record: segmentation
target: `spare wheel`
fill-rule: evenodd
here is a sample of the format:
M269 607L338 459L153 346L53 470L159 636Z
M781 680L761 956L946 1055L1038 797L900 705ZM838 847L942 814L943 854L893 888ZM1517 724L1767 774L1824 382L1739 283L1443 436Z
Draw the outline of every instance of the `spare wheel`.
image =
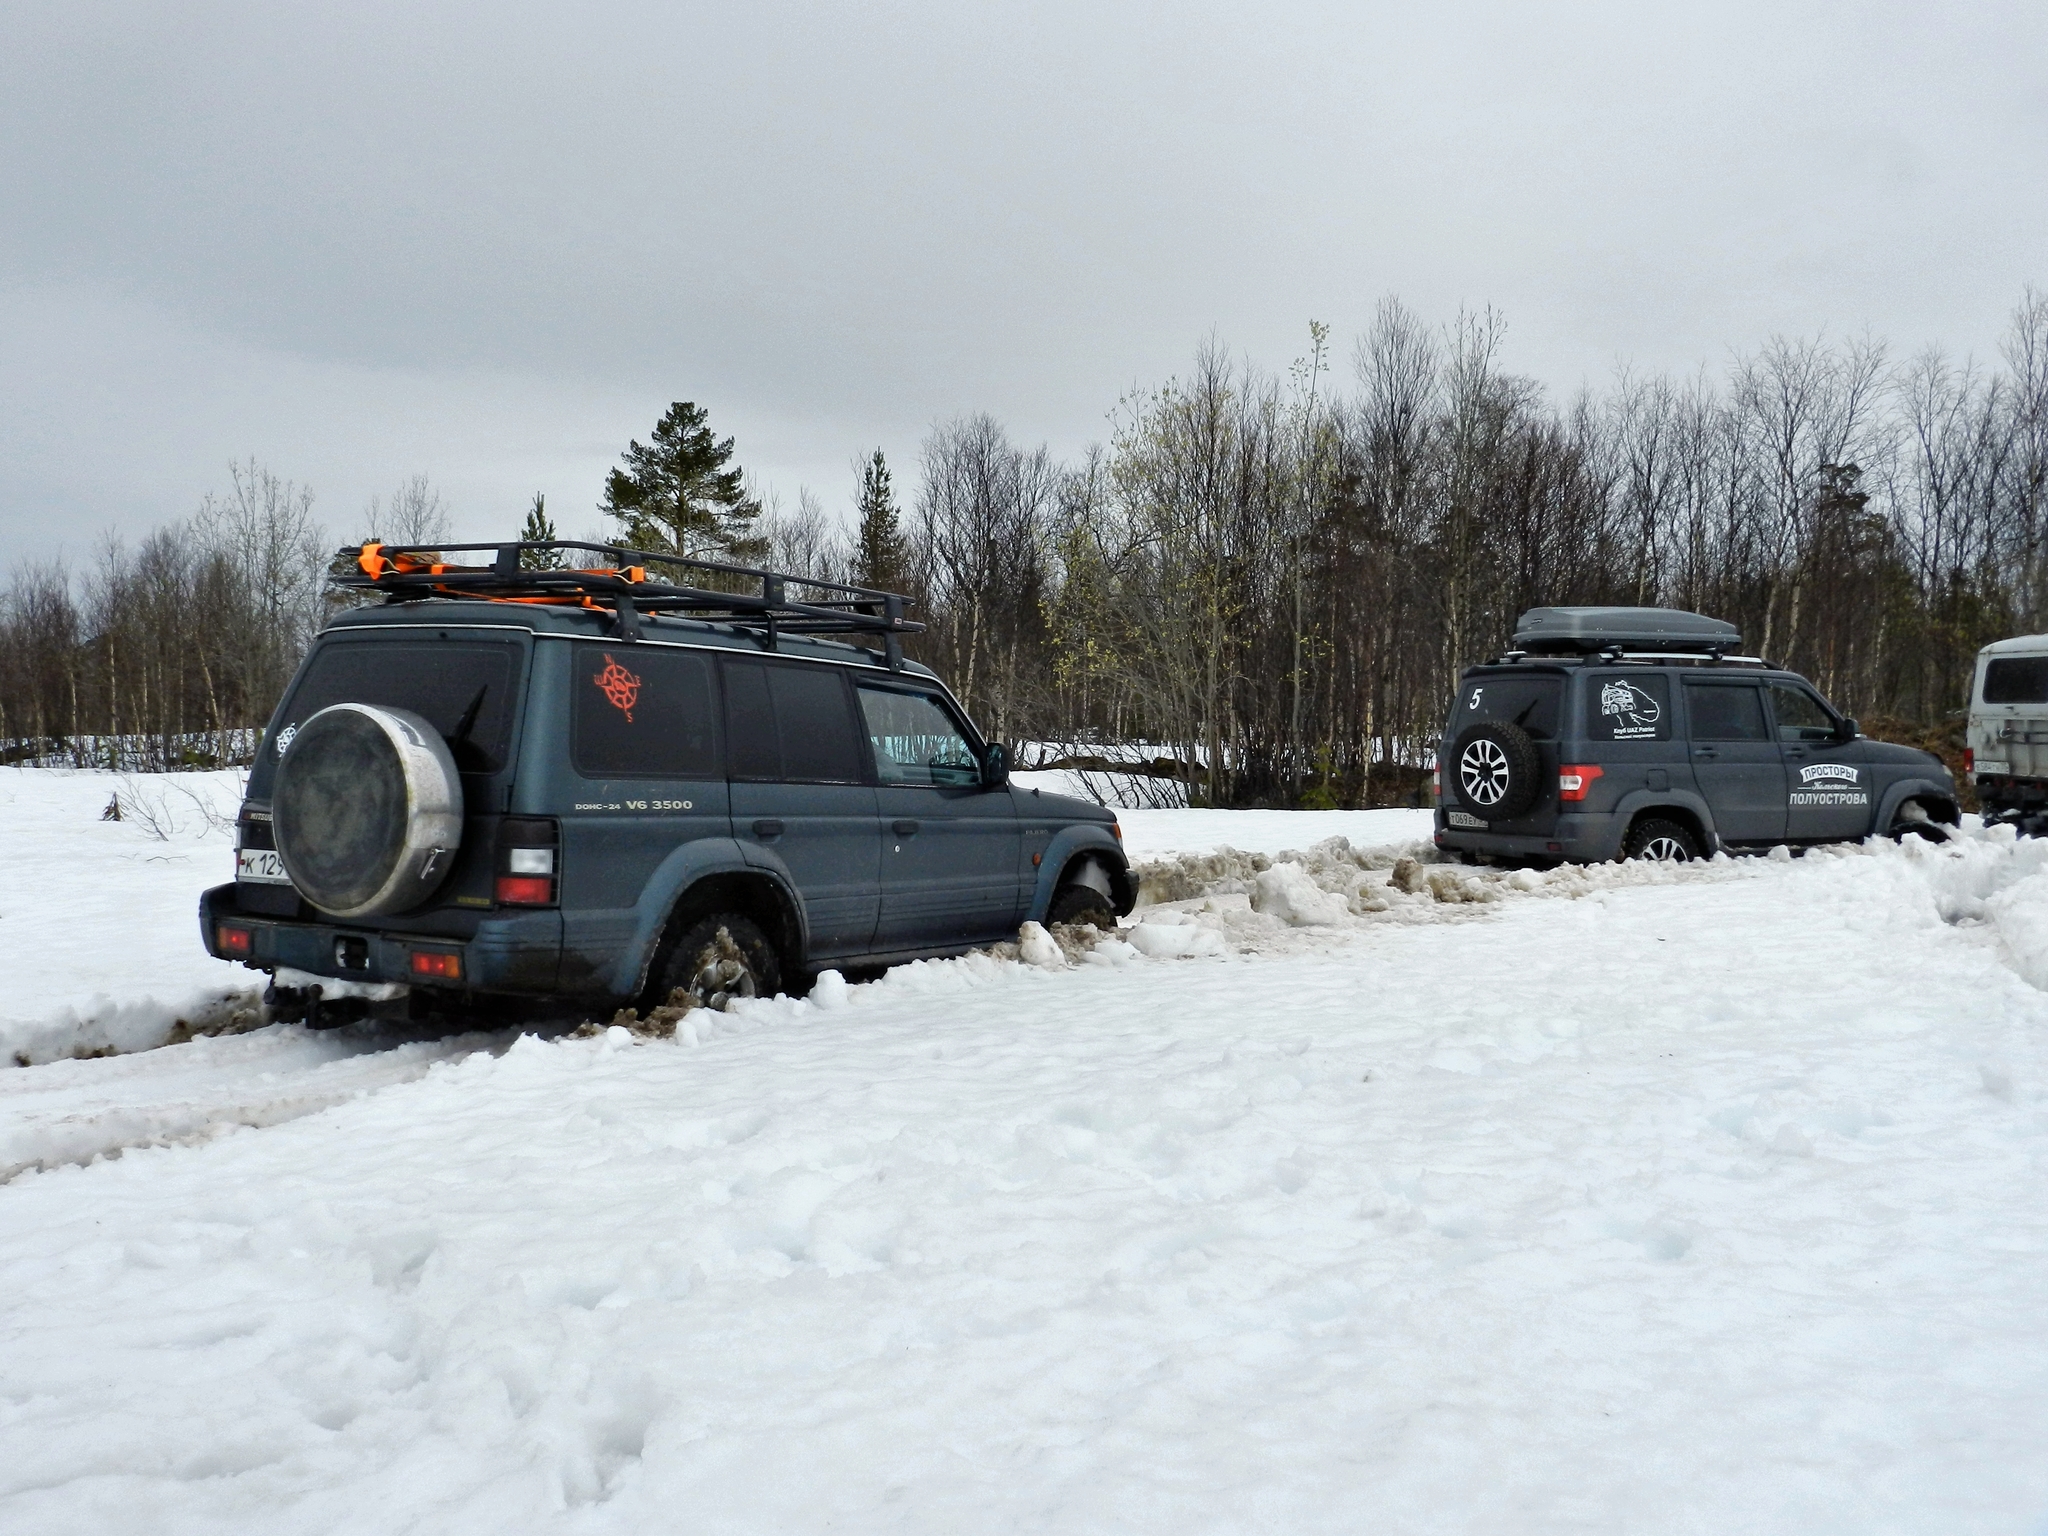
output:
M298 729L278 766L273 793L274 830L283 868L299 892L320 911L339 918L363 918L405 911L422 904L444 880L453 864L462 829L463 799L459 775L444 740L423 717L409 710L343 702L317 712Z
M1452 751L1448 774L1460 805L1489 823L1516 819L1532 810L1542 797L1541 755L1531 735L1519 725L1502 721L1481 721L1470 726L1458 737Z

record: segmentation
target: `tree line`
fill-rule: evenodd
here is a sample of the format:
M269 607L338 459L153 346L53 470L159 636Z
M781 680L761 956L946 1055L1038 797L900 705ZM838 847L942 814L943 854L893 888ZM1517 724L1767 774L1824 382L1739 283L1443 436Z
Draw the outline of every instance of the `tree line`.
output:
M1689 608L1734 621L1751 651L1810 675L1841 708L1866 718L1938 727L1961 712L1977 647L2048 622L2048 297L2029 292L2015 311L1995 366L1931 351L1898 358L1873 339L1779 339L1690 379L1632 373L1561 402L1503 366L1500 316L1470 313L1441 328L1386 300L1341 369L1319 324L1296 364L1276 375L1207 344L1183 375L1119 399L1106 441L1068 460L1018 442L990 415L964 415L931 428L904 493L879 450L858 458L852 525L842 528L807 491L791 507L753 488L699 405L678 402L607 480L602 507L624 541L908 592L928 630L909 649L944 675L992 735L1157 762L1206 804L1357 805L1413 790L1460 669L1505 648L1517 613L1547 603L1605 603ZM167 549L152 541L76 583L45 566L16 573L0 621L0 737L128 730L149 722L259 722L320 612L317 559L280 601L242 579L253 556L220 528L260 473L252 466ZM156 590L185 592L183 630L160 632L139 617ZM524 531L553 530L538 499ZM218 560L221 588L189 585Z

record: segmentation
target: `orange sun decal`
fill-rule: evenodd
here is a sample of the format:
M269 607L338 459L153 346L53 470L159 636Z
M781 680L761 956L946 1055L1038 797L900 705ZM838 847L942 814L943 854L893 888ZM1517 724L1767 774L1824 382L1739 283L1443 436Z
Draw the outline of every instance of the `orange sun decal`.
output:
M600 673L593 675L593 681L603 691L609 702L624 714L628 723L632 721L632 710L637 700L642 680L619 665L608 652L605 657L607 665Z

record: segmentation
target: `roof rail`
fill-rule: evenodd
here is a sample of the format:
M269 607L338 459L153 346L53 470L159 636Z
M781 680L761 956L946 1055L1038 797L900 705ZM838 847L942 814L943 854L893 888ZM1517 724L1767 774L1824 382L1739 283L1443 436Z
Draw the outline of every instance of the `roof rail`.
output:
M886 663L893 670L902 670L901 637L926 628L903 617L910 600L896 593L680 555L574 541L550 540L428 545L363 544L339 549L332 585L382 593L386 601L455 598L614 609L622 640L638 640L641 613L686 613L761 632L772 651L780 635L875 635L882 638ZM556 555L571 551L602 556L607 563L580 567L526 565L521 558L530 551ZM727 591L688 581L697 573L758 585L754 591ZM490 564L465 565L447 561L448 554L491 551ZM789 597L792 586L823 595L803 602Z

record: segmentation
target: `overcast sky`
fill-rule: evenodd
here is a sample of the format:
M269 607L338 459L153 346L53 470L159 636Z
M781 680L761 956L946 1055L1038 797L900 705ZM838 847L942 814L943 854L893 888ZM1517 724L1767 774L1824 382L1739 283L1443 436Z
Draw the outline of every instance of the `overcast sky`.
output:
M1508 319L1507 364L1564 393L1632 364L1686 372L1779 333L1876 331L1903 352L1936 342L1989 357L2025 284L2048 285L2048 5L1958 3L1207 5L885 3L716 6L71 4L0 0L0 560L88 549L104 528L132 534L189 511L246 455L311 487L338 542L372 495L425 472L473 538L510 533L538 490L567 534L592 529L604 469L677 398L704 403L745 464L789 500L806 483L836 512L850 499L852 455L881 445L909 484L920 439L933 420L982 409L1063 454L1099 438L1119 392L1177 371L1209 333L1276 371L1303 351L1310 317L1332 323L1341 372L1379 297L1393 292L1433 322L1491 303Z

